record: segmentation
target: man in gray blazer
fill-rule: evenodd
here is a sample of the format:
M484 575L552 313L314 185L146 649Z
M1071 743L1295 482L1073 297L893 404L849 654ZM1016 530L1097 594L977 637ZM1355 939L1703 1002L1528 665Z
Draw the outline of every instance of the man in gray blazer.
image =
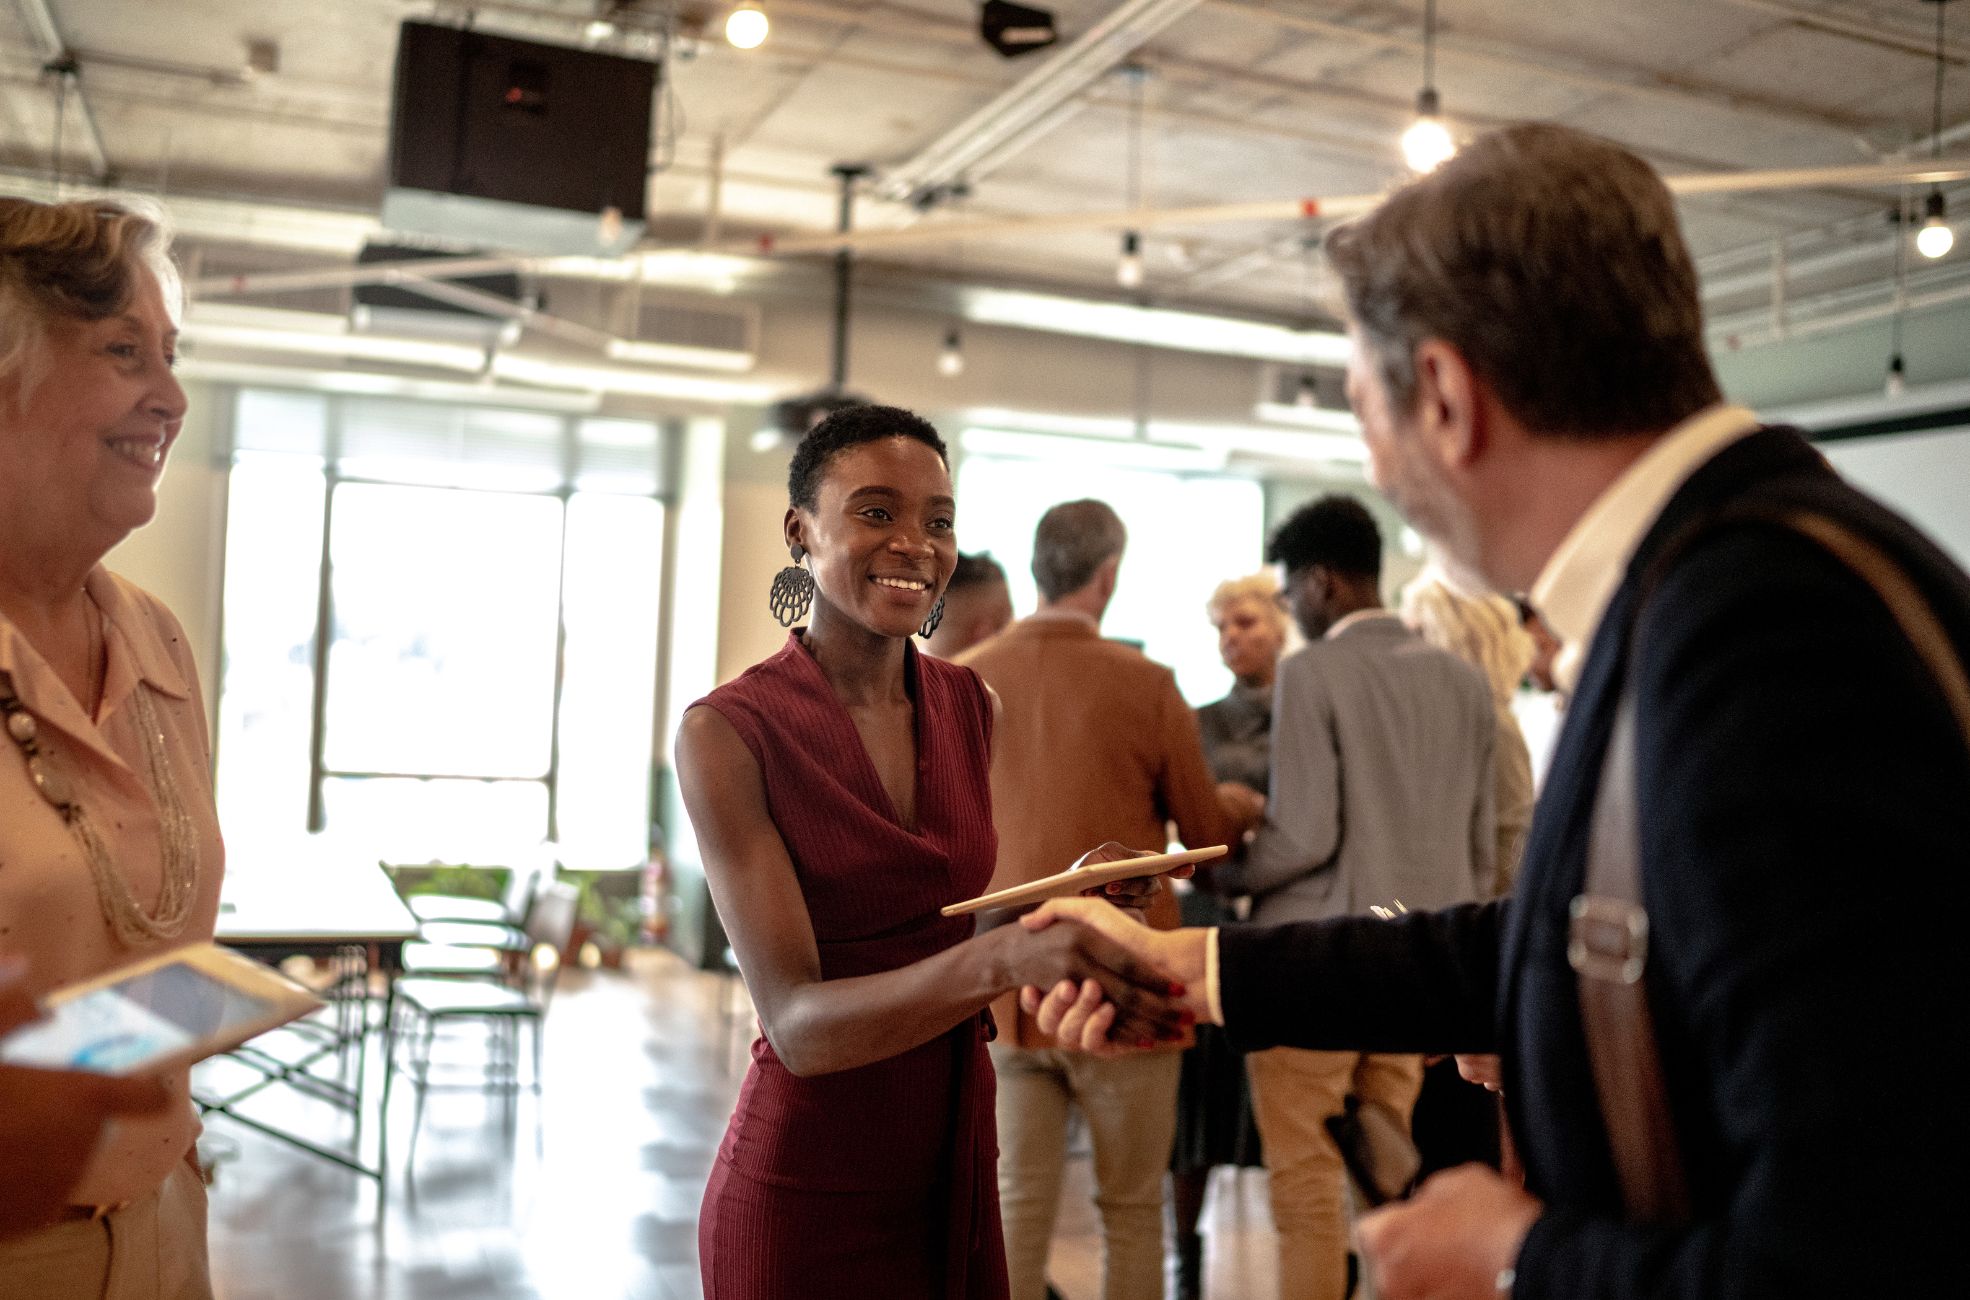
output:
M1367 913L1376 908L1434 909L1478 898L1493 872L1494 718L1488 689L1474 668L1411 633L1380 600L1381 535L1370 513L1354 498L1328 495L1299 510L1274 533L1266 557L1285 568L1285 600L1309 644L1279 664L1274 707L1271 790L1264 822L1240 859L1216 871L1217 888L1253 896L1253 920L1272 923ZM1274 1048L1247 1057L1279 1241L1280 1295L1311 1300L1342 1300L1347 1288L1344 1169L1323 1121L1342 1111L1349 1093L1387 1107L1406 1125L1422 1079L1420 1057ZM1345 995L1309 989L1309 997Z

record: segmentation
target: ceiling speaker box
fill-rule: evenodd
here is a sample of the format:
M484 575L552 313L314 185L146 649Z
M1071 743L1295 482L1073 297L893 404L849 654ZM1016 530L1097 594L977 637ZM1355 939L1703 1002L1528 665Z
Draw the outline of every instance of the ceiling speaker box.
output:
M652 109L659 67L644 60L530 42L442 25L407 20L400 29L390 133L389 183L381 214L386 227L456 240L545 253L614 254L633 246L644 230Z
M980 29L982 38L1003 57L1013 58L1052 46L1058 38L1054 14L1050 11L1001 0L988 0L981 8Z

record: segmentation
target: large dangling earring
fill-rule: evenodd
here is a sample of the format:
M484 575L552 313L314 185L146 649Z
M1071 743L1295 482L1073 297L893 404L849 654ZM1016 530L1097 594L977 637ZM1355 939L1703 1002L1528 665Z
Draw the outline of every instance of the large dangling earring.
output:
M780 571L774 580L769 595L769 608L782 627L791 627L807 615L813 599L815 584L811 574L799 564L805 553L800 546L792 546L789 551L794 562Z
M935 632L943 619L945 608L944 598L940 596L933 609L919 630L919 635L926 639L930 638Z

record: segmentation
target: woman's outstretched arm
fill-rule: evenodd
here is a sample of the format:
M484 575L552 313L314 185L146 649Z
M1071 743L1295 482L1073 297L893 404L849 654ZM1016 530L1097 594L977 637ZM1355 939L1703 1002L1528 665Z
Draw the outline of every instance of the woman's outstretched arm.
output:
M783 1064L795 1075L825 1074L875 1062L929 1041L974 1014L1001 993L1026 985L1050 987L1063 980L1095 980L1119 1009L1114 1037L1144 1043L1179 1034L1185 1014L1172 1002L1168 978L1105 936L1080 926L1055 926L1035 933L1021 926L1001 926L909 966L873 975L824 980L811 923L785 843L770 818L758 764L729 722L712 708L689 710L679 733L677 756L683 799L697 834L711 891L769 1041Z

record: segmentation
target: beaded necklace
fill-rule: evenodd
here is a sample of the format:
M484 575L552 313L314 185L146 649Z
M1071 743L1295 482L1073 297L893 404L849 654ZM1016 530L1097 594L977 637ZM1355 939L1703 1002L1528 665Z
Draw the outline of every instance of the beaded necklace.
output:
M132 697L133 716L144 746L148 783L159 816L162 882L154 914L146 912L131 893L127 880L111 860L68 776L50 762L50 751L41 743L39 723L18 696L8 675L0 672L0 711L6 731L22 752L29 777L44 800L57 811L79 844L90 869L102 914L116 937L129 948L173 940L183 934L190 917L199 877L198 834L192 818L187 811L166 750L161 725L151 699L152 687L140 682Z

